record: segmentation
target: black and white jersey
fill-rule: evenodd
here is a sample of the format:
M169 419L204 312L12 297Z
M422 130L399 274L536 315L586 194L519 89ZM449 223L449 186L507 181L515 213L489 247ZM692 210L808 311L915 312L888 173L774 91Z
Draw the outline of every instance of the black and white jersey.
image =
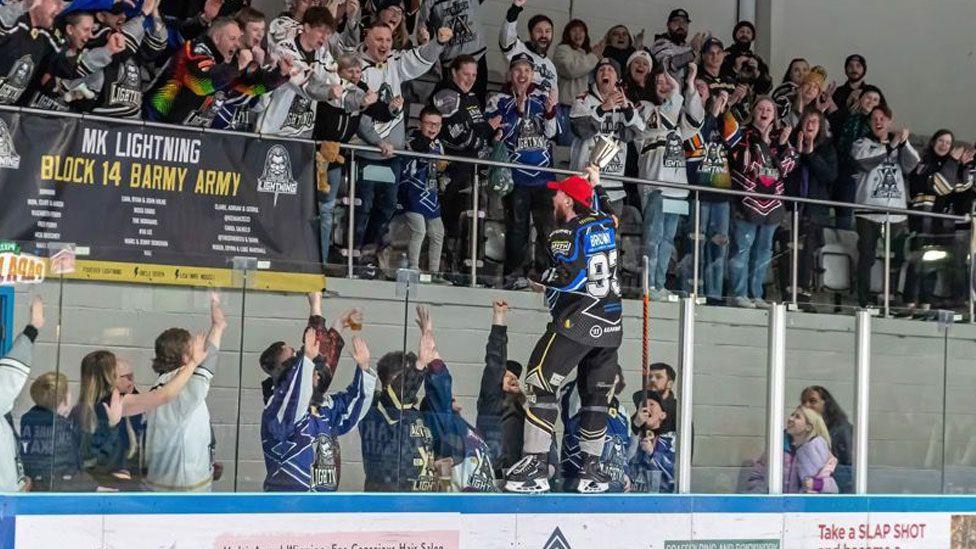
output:
M61 40L53 31L33 26L22 2L0 6L0 104L27 106L41 86L42 77L47 73L59 78L77 78L88 75L83 62L85 56L68 56L61 53Z

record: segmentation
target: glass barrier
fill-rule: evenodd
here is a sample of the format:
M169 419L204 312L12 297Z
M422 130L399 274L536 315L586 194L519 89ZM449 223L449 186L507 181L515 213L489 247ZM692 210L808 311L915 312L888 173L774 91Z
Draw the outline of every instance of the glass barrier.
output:
M227 288L214 294L199 273L162 266L119 264L103 264L98 268L115 271L119 281L99 282L66 278L92 272L80 257L77 273L58 281L62 288L59 303L62 309L55 374L63 375L69 386L69 396L57 410L50 466L64 472L52 476L55 491L234 491L235 457L238 437L241 300L240 292ZM171 279L181 281L174 285L153 285L122 281Z
M716 307L696 307L694 358L694 447L691 489L693 493L767 493L765 458L766 438L768 312Z
M153 361L160 353L176 360L183 340L156 341L170 327L206 332L211 324L210 289L203 284L157 285L50 277L35 286L15 286L15 326L26 324L26 304L34 294L45 298L47 323L39 336L30 377L16 401L13 417L27 454L34 491L140 490L173 488L221 491L494 491L526 447L506 448L509 433L521 437L526 377L550 319L542 293L472 291L400 272L400 282L329 279L321 299L310 302L302 291L322 283L316 274L285 287L247 264L227 273L229 287L218 291L227 324L216 365L207 362L175 396L166 397L178 374L156 374ZM693 322L682 322L682 303L649 302L646 377L641 301L624 304L624 337L618 356L623 384L614 384L605 450L607 476L622 472L614 489L645 493L676 491L679 478L682 326L693 329L694 390L691 492L696 493L765 493L769 311L695 305ZM966 476L972 461L967 364L972 328L961 324L945 333L938 323L876 318L872 322L872 368L868 490L873 493L969 493L975 488ZM787 313L784 423L800 403L816 408L832 399L853 424L856 411L854 317ZM554 404L534 411L541 426L551 422L554 434L547 478L553 491L573 491L584 444L577 435L587 412L575 370L542 376L555 389ZM193 435L205 485L174 485L153 479L155 463L167 463L172 444L187 444ZM843 494L852 489L853 436L835 411L826 426L835 446L847 437L848 457L841 456L832 476ZM46 372L60 414L26 415L43 392L30 388ZM309 367L297 371L288 360L305 346L306 329L314 316L310 344L317 352ZM179 423L185 399L202 397L207 415L193 413ZM421 339L417 306L429 311L433 342ZM148 266L140 276L161 277L165 268ZM178 439L166 432L167 422L181 426ZM495 314L493 299L505 301ZM126 395L113 400L112 387ZM518 370L520 383L506 378ZM646 397L642 387L661 394Z
M854 494L854 427L856 408L856 353L855 318L848 316L831 316L788 313L786 333L786 376L784 422L789 453L788 484L794 491L804 489L801 471L818 470L815 476L825 482L815 490L827 493ZM821 445L826 442L831 454L818 453L815 460L809 460L810 452L797 453L804 444ZM812 441L807 433L807 426L812 427L822 441ZM828 458L832 454L838 460L831 470ZM803 408L801 416L795 415L799 407Z
M944 408L946 339L938 324L877 318L872 321L868 493L943 493Z
M19 442L17 476L15 485L2 487L0 491L35 491L44 492L61 490L63 483L60 479L62 470L55 458L55 448L74 448L74 439L64 429L57 411L63 411L77 387L60 376L65 363L60 346L64 324L64 306L65 280L48 274L37 279L36 262L19 253L0 253L0 274L3 278L5 308L12 314L1 346L6 359L3 370L3 394L0 411L6 421L0 428L7 428L6 422L15 430L14 438ZM69 463L64 469L68 476L78 471L77 464ZM38 252L27 243L19 243L26 254ZM37 328L36 339L29 340L34 335L27 326ZM32 306L33 300L39 300L37 306Z
M976 478L973 474L976 463L976 421L971 404L971 396L976 385L976 374L972 372L971 361L975 351L973 337L967 337L967 326L960 328L948 327L947 342L945 384L943 388L943 402L945 413L945 454L943 460L943 493L952 494L971 494L976 492Z

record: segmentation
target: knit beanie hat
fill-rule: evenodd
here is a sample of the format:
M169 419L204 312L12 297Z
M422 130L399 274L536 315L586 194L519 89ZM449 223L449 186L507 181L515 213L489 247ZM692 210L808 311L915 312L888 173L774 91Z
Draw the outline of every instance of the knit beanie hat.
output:
M636 59L641 58L645 60L653 70L654 64L654 60L650 53L646 50L640 49L631 54L626 62L626 66L629 67Z
M742 27L747 27L752 31L753 40L757 39L757 33L755 25L749 21L744 20L738 22L735 26L732 34L733 38L733 42L735 42L734 38L738 32Z

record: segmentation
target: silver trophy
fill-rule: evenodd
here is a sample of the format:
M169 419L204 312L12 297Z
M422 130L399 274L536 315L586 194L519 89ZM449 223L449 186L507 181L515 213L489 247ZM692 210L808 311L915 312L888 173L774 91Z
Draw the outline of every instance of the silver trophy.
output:
M600 134L596 136L594 144L589 157L589 164L598 166L602 171L618 154L621 147L619 141L610 135Z

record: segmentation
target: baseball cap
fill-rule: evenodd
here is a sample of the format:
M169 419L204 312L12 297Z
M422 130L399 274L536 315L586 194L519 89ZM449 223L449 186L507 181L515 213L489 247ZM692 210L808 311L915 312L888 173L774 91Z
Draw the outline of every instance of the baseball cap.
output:
M685 18L690 24L691 20L687 11L684 9L678 8L680 9L675 9L670 12L668 19L668 24L672 21L677 18Z
M523 52L513 56L510 61L510 69L515 67L519 63L523 63L528 64L530 68L534 69L534 62L532 58L529 54Z
M701 53L708 52L713 46L717 46L724 51L725 48L723 42L719 39L713 36L707 39L702 45L701 49Z
M593 189L588 180L580 176L574 175L560 181L550 181L547 186L550 189L562 191L576 202L587 207L592 207L593 193Z
M657 391L650 389L646 390L637 390L632 396L635 408L640 409L646 400L652 400L656 402L663 408L663 401L660 395Z

